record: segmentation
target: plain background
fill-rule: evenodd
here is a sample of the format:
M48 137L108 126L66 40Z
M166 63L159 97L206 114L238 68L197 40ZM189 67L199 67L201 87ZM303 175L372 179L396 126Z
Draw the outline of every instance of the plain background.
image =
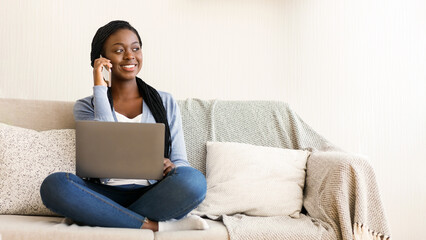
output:
M122 19L129 21L139 32L143 42L144 64L139 76L156 88L172 93L176 99L194 98L234 100L277 100L287 102L310 125L326 138L347 151L368 155L375 171L394 239L425 239L426 185L426 0L359 0L230 0L86 1L82 0L66 1L49 0L43 1L18 0L12 1L0 0L0 97L73 101L92 94L92 69L90 65L90 44L97 29L111 20Z

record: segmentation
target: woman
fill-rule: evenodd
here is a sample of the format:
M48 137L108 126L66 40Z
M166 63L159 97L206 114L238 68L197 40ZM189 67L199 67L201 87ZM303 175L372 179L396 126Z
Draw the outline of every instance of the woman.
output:
M206 192L206 181L204 175L197 170L189 166L187 159L180 113L178 106L170 94L156 90L136 76L142 68L143 61L141 48L142 42L138 33L127 21L113 21L99 28L92 41L91 60L94 84L93 95L77 101L74 108L74 116L76 120L117 121L133 122L164 123L166 127L165 136L165 153L163 179L159 181L150 180L104 179L97 181L82 179L71 173L53 173L45 179L40 189L43 202L49 209L78 223L93 226L135 228L149 229L157 231L203 229L209 228L207 224L202 218L193 215L185 216L204 200ZM102 70L104 66L111 69L112 86L108 87L102 76Z

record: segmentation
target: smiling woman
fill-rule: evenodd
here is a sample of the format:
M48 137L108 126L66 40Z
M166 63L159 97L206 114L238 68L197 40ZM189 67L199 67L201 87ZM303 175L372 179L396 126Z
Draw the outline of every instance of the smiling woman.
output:
M98 29L92 41L91 62L93 69L93 95L77 101L74 107L74 116L76 120L115 121L147 123L164 123L165 127L164 158L163 179L158 181L139 179L83 179L71 173L53 173L45 179L40 189L43 202L48 208L57 213L85 225L108 227L141 228L157 231L208 229L206 221L197 216L186 216L189 212L199 205L204 199L206 194L206 180L203 174L188 165L182 127L182 122L179 107L170 93L158 91L136 76L142 68L142 42L138 33L127 21L113 21ZM107 85L102 76L102 71L104 67L111 69L111 88Z
M130 80L135 79L137 73L141 70L142 66L143 57L142 56L141 43L136 34L130 30L126 29L121 29L113 34L105 41L102 55L109 59L112 66L112 75L113 79Z
M106 58L102 58L96 59L94 63L94 81L95 86L104 85L106 84L99 72L101 71L103 66L111 68L112 81L116 86L112 87L113 94L112 94L115 105L115 110L131 119L134 118L142 113L142 96L140 95L136 85L136 76L142 68L142 62L143 60L141 46L141 41L138 36L132 31L128 29L120 29L108 37L103 46L101 55ZM122 90L127 89L124 91L119 91L118 89Z

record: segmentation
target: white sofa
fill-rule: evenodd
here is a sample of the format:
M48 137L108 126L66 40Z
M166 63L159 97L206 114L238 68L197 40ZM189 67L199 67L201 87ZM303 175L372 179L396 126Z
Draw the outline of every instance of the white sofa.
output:
M11 215L0 214L0 240L36 239L151 239L257 239L263 235L262 231L277 232L264 239L368 239L374 235L383 237L377 239L389 239L389 230L378 193L373 171L367 161L361 157L341 151L318 134L299 118L285 103L268 101L225 101L188 99L178 101L182 115L185 139L190 164L204 173L206 169L206 141L241 142L266 146L297 149L311 149L314 153L307 164L303 209L300 219L284 218L284 224L268 224L278 218L253 218L249 221L230 221L234 219L243 220L247 218L225 216L217 221L207 219L210 229L203 231L155 232L149 230L108 228L68 225L62 217ZM74 120L72 112L74 102L7 99L0 99L0 122L20 127L43 131L51 129L74 129ZM362 194L362 198L356 198Z

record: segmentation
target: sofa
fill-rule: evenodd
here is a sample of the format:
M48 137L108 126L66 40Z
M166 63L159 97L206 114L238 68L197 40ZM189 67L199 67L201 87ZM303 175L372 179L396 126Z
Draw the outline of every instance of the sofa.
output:
M234 142L285 149L301 149L311 152L306 164L306 175L303 188L303 204L298 218L287 216L255 216L242 213L229 215L225 214L211 214L195 210L194 213L206 218L210 229L204 230L165 232L152 232L151 230L110 228L83 226L71 223L62 217L49 213L36 214L20 211L11 212L6 210L0 213L0 240L33 239L144 239L300 239L390 239L390 232L382 205L373 170L366 157L346 152L336 146L317 133L296 114L286 103L275 101L231 101L188 99L178 101L181 113L188 158L191 165L206 174L206 142ZM0 99L0 123L24 129L31 129L40 132L56 129L74 129L73 107L74 102L14 99ZM22 159L28 168L35 167L31 159ZM0 169L0 179L8 175ZM2 157L0 148L0 167L2 163ZM0 191L5 187L0 184ZM46 176L36 176L42 178Z

